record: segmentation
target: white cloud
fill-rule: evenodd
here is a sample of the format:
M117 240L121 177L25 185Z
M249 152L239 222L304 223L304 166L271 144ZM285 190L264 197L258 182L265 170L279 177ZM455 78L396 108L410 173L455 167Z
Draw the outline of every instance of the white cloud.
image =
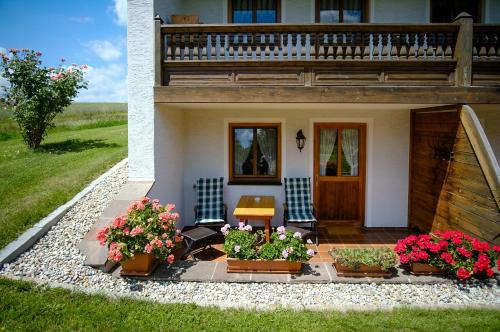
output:
M95 40L89 42L85 44L92 52L102 59L106 61L110 61L115 60L121 57L122 53L121 47L120 45L116 45L111 42L107 40Z
M102 67L89 67L86 72L85 78L88 82L88 90L82 90L76 99L79 102L127 102L126 64L110 64Z
M127 0L113 0L114 2L113 7L112 9L116 17L115 18L115 23L118 25L123 26L127 26L127 20L128 22L127 13Z
M78 23L84 24L88 23L93 22L93 18L92 17L84 16L72 16L71 18L70 16L70 21L72 21Z

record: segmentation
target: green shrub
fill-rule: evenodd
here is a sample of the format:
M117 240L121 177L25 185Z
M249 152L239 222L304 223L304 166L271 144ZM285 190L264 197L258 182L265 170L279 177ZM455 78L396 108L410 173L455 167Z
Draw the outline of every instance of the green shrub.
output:
M352 269L359 269L362 264L366 265L370 267L379 267L383 270L387 270L393 267L396 263L397 257L391 248L367 248L365 249L333 249L330 253L337 262Z

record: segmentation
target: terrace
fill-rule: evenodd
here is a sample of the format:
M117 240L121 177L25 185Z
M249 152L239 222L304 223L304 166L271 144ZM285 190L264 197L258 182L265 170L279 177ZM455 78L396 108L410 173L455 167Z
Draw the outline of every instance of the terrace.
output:
M325 91L334 91L330 87L334 87L347 98L356 94L364 96L390 89L393 93L410 92L419 98L436 87L443 92L462 94L462 99L484 98L498 90L490 87L500 85L500 57L499 38L500 25L472 24L472 18L460 15L455 22L450 24L290 24L214 25L210 24L182 25L163 24L160 18L156 18L156 102L169 102L182 101L185 96L183 90L197 100L211 98L194 93L189 87L225 88L215 97L231 99L231 88L247 87L243 91L259 93L251 89L282 88L278 91L298 91L297 88L313 88L320 87ZM379 95L378 102L383 102L383 94ZM275 94L274 101L280 97Z

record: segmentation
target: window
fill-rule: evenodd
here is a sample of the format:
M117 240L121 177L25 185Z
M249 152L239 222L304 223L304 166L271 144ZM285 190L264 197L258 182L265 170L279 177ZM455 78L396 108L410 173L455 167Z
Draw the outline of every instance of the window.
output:
M367 18L367 0L316 0L316 22L323 23L356 23L365 22Z
M233 23L276 23L280 21L280 0L229 0L229 21Z
M230 183L280 183L281 179L281 124L229 124L229 177Z
M473 21L477 23L481 22L481 0L431 0L431 23L448 23L453 21L461 12L465 12L473 16Z

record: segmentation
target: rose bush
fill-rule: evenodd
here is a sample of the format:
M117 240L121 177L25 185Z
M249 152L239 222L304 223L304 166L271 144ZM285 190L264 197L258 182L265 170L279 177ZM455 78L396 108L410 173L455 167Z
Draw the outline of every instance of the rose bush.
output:
M87 88L87 83L84 79L84 71L88 67L85 65L79 66L75 64L66 67L62 65L63 59L58 67L43 67L40 59L43 54L27 49L10 49L9 55L0 52L0 75L7 79L9 85L5 87L5 103L13 109L13 117L19 126L23 138L29 148L34 149L39 148L48 128L54 126L53 121L56 115L63 112L66 107L70 105L80 89Z
M395 250L399 255L400 263L405 264L412 262L428 263L461 279L492 277L495 264L500 265L498 258L499 246L495 246L491 247L488 243L458 231L437 231L431 236L426 234L420 235L411 235L398 241Z
M314 250L307 248L299 233L294 233L286 231L284 227L278 227L276 232L272 234L270 243L265 243L263 231L259 230L253 234L251 226L240 223L238 228L232 228L227 223L221 230L225 237L224 249L229 257L244 260L256 259L269 260L284 259L288 261L306 261L315 254ZM309 239L307 243L312 243Z
M157 199L152 200L145 196L144 198L131 204L127 211L126 215L117 216L110 227L105 227L98 232L97 239L102 246L107 245L109 249L108 255L108 259L118 262L122 262L131 258L136 254L151 253L160 260L166 260L169 264L173 263L174 259L173 251L182 245L183 238L180 234L180 230L176 229L175 225L179 217L178 213L173 212L175 207L172 203L162 206Z

